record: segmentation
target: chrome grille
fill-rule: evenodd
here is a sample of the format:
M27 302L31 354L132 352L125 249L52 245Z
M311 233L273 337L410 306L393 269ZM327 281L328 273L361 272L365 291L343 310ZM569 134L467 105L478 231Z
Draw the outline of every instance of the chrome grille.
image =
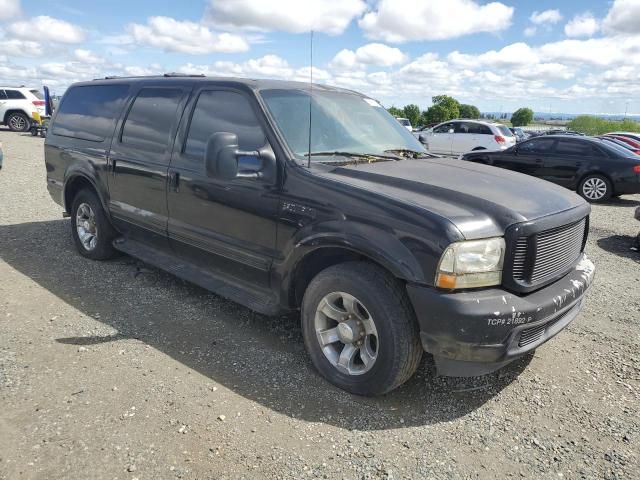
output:
M527 254L527 237L522 237L517 240L515 251L514 254L512 271L515 279L520 281L525 280L525 265Z
M530 286L541 284L552 277L565 272L571 267L580 256L584 243L585 232L587 221L586 217L577 222L543 231L529 236L522 236L516 239L511 265L513 279L520 284L526 284Z
M538 283L549 277L561 272L565 271L577 260L582 250L585 228L585 219L584 219L572 225L560 227L543 232L536 235L536 251L533 269L530 280L533 283Z

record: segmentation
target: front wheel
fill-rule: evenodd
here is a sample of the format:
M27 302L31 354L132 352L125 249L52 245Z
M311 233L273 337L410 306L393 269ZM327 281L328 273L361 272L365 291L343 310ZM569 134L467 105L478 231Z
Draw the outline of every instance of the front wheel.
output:
M596 174L589 174L581 182L578 188L578 193L589 202L597 202L604 201L612 197L613 191L611 183L606 177Z
M104 260L112 258L117 255L117 251L113 248L112 242L117 234L111 225L97 196L92 190L84 189L77 194L72 202L71 217L73 239L79 253L84 256L96 260Z
M302 308L302 328L305 345L315 367L331 383L351 393L370 396L384 394L394 389L409 379L418 367L423 352L419 339L417 323L405 292L397 281L381 268L364 262L350 262L327 268L314 278L305 292Z

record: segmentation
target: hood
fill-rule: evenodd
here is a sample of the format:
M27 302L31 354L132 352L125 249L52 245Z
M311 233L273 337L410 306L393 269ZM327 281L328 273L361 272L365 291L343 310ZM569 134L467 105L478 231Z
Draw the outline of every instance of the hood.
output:
M324 174L331 178L421 207L452 222L467 239L480 238L503 235L506 228L511 224L524 222L585 205L585 201L573 192L546 181L500 168L458 160L438 159L407 159L396 162L389 161L337 167Z

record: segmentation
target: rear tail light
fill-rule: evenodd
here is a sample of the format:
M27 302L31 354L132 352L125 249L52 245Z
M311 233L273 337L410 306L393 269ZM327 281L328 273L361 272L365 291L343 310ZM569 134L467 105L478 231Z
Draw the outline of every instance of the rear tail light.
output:
M495 135L494 139L495 137L496 142L501 143L505 143L506 141L504 137L500 135Z
M634 172L640 174L640 164L633 166L633 168Z
M43 100L34 100L36 101L32 101L32 104L36 106L44 106L46 102Z

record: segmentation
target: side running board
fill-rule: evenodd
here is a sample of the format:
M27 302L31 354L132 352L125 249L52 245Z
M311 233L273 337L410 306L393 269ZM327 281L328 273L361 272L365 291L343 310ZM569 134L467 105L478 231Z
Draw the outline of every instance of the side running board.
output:
M267 315L276 315L284 312L280 306L274 293L267 290L259 290L254 287L250 287L221 275L216 275L207 270L203 270L193 263L172 256L136 241L123 238L119 238L113 241L113 247L120 251L170 273L174 275L257 312Z

